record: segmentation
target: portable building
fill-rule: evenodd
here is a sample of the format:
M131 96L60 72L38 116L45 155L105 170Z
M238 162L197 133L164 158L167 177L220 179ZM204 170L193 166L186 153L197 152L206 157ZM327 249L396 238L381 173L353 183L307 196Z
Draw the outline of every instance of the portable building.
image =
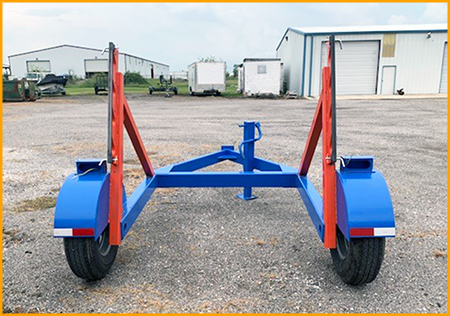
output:
M12 75L19 78L24 77L30 72L36 72L53 73L59 75L67 74L83 78L89 77L96 73L108 72L108 54L102 54L102 49L97 49L64 44L57 46L11 55L8 57L11 68ZM119 71L124 72L139 72L144 78L157 78L161 75L168 77L170 70L168 65L125 53L119 53Z
M269 94L278 95L283 92L283 64L280 58L245 58L238 71L238 90L245 95L250 95Z
M226 88L226 62L195 62L188 66L188 80L189 90L191 94L200 93L213 93L220 94L220 92L224 92Z
M282 38L276 50L278 56L284 64L284 75L288 90L294 91L303 96L319 96L321 87L321 69L327 63L326 45L329 35L335 34L337 42L336 49L336 92L341 95L372 94L394 94L401 89L407 94L422 94L447 93L447 24L429 24L427 25L404 25L398 26L386 25L339 27L324 27L288 28Z

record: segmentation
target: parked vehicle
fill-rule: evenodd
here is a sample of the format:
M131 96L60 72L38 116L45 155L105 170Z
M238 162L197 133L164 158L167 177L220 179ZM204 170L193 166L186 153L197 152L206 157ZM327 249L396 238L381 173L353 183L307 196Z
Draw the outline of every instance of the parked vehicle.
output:
M172 86L172 76L170 76L170 79L165 79L163 75L160 75L158 86L156 87L153 86L149 87L149 94L153 94L153 92L157 91L169 93L167 92L171 91L175 93L173 94L177 95L178 91L178 89L176 86Z
M36 84L39 88L41 90L42 94L48 95L52 95L61 93L63 95L67 94L66 93L65 86L68 80L65 76L57 76L53 74L47 74L46 77Z
M27 80L31 82L38 83L44 79L46 75L44 73L40 72L28 72L26 78Z
M96 95L98 95L99 92L104 91L108 91L108 75L106 74L97 74L93 77L95 77L94 90Z
M225 91L226 87L226 62L195 62L188 66L188 78L189 90L191 95L200 94L211 94L220 95L220 93Z

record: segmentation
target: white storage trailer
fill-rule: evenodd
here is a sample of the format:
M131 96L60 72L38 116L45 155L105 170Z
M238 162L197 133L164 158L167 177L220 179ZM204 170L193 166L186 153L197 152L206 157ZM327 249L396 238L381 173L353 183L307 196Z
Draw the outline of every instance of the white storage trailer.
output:
M283 83L284 79L283 72L283 64L280 58L246 58L239 69L238 73L239 91L245 95L243 96L254 95L280 95L283 91Z
M219 94L225 91L226 87L226 62L195 62L188 66L188 80L189 90L192 95L197 93L208 94Z

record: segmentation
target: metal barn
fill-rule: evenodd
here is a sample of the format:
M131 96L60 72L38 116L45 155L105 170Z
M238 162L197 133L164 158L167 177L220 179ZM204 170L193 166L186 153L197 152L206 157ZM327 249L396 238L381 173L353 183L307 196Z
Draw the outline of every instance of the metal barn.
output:
M33 72L37 71L42 72L53 73L59 75L65 74L72 75L82 78L91 77L94 73L103 72L108 72L108 54L101 54L103 50L78 46L63 44L65 45L56 46L8 56L11 69L12 75L19 78L25 77L28 72ZM168 78L170 70L168 65L132 55L124 53L120 53L119 58L119 71L124 72L139 72L144 78L158 78L161 74Z
M407 25L395 26L389 25L375 26L329 27L295 28L288 28L282 38L277 48L277 57L282 59L284 66L284 75L288 90L294 91L303 96L319 96L321 87L321 70L327 60L325 43L330 34L335 34L338 41L336 52L336 90L337 94L344 95L396 94L401 88L405 94L426 94L447 93L447 24L434 24L432 25ZM342 49L338 49L341 43Z
M273 94L278 96L283 90L283 64L280 58L245 58L238 71L238 90L245 95Z

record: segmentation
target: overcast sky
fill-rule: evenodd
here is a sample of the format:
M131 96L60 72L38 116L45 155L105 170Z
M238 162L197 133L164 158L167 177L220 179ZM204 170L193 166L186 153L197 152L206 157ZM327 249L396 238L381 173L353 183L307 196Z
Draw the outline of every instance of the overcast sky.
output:
M280 4L246 3L214 3L210 4L194 3L150 3L146 4L134 3L125 4L113 3L96 4L82 3L24 3L3 3L3 62L7 64L9 55L66 43L96 48L105 48L110 40L119 45L121 51L169 64L172 71L186 69L187 65L201 57L214 56L226 61L229 67L247 57L275 57L275 50L287 27L363 25L435 23L447 23L447 3L366 3L362 4L348 3L284 3Z

